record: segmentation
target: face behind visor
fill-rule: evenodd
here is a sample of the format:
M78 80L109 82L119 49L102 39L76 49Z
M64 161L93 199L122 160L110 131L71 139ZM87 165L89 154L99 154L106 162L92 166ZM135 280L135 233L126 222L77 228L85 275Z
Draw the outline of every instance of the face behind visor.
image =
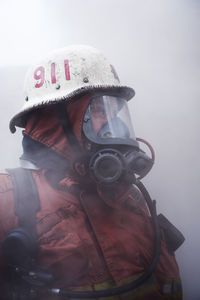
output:
M112 145L119 146L123 145L132 146L139 148L138 144L135 137L134 131L132 126L130 114L128 108L127 101L124 99L112 96L104 95L99 95L92 97L85 114L83 124L83 133L89 143L101 146L108 145Z

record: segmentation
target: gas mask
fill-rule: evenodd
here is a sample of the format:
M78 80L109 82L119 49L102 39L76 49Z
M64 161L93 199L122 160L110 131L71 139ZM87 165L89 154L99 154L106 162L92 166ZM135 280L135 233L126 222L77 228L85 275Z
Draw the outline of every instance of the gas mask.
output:
M94 95L91 99L84 116L82 131L85 143L84 144L86 150L89 154L89 172L92 179L100 185L109 186L124 181L130 183L135 183L135 175L144 177L149 171L153 164L153 160L146 155L139 147L138 141L136 140L127 103L125 99L107 95Z

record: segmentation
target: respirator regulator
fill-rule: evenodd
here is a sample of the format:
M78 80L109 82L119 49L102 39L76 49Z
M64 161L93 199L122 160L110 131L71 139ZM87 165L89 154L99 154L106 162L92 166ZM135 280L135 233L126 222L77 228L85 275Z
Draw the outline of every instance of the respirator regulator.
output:
M153 154L150 159L139 147L138 140L142 141L149 146L152 154L152 150L148 143L140 139L136 139L132 125L128 106L126 100L118 97L106 95L95 95L91 100L84 115L83 126L83 133L85 140L85 147L90 154L89 165L89 173L93 180L99 184L104 185L114 185L122 180L131 183L135 182L135 174L142 178L149 172L153 165Z

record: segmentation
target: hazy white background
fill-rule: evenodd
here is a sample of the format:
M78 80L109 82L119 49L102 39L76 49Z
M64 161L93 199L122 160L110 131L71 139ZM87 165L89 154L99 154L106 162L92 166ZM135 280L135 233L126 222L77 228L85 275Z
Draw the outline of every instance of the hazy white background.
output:
M183 283L184 295L184 300L200 300L200 203L200 156L199 152L200 140L200 123L199 119L200 107L200 0L48 0L0 0L0 35L1 39L0 56L0 82L1 86L0 111L1 144L0 157L0 168L17 166L19 156L21 152L21 134L20 130L14 135L10 134L8 128L9 119L23 104L22 92L24 76L28 66L37 58L53 49L71 44L87 44L99 48L110 60L115 67L123 83L135 87L136 95L130 104L136 135L147 139L153 146L156 152L156 165L144 181L153 198L157 199L158 211L164 213L183 233L186 239L185 243L176 253Z

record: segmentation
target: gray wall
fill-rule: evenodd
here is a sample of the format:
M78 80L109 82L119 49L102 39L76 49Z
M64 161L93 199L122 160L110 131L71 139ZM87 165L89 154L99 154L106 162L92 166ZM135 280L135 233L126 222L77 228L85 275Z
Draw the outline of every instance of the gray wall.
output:
M130 107L136 135L147 139L152 145L156 152L156 162L154 168L144 181L153 198L157 199L158 211L164 214L184 233L186 240L184 244L176 253L183 283L184 295L184 300L200 300L200 262L199 258L200 248L199 234L200 230L199 211L200 192L199 188L200 170L199 150L200 140L199 128L200 64L200 1L196 0L73 0L44 0L26 1L1 1L0 6L0 32L1 36L0 77L1 88L0 109L1 147L0 154L0 168L11 167L18 165L18 158L21 152L21 130L12 136L8 129L8 122L11 116L19 109L23 102L22 95L23 80L27 67L36 57L41 56L52 49L72 44L88 44L101 49L114 65L120 77L122 82L135 88L136 96L130 103Z

